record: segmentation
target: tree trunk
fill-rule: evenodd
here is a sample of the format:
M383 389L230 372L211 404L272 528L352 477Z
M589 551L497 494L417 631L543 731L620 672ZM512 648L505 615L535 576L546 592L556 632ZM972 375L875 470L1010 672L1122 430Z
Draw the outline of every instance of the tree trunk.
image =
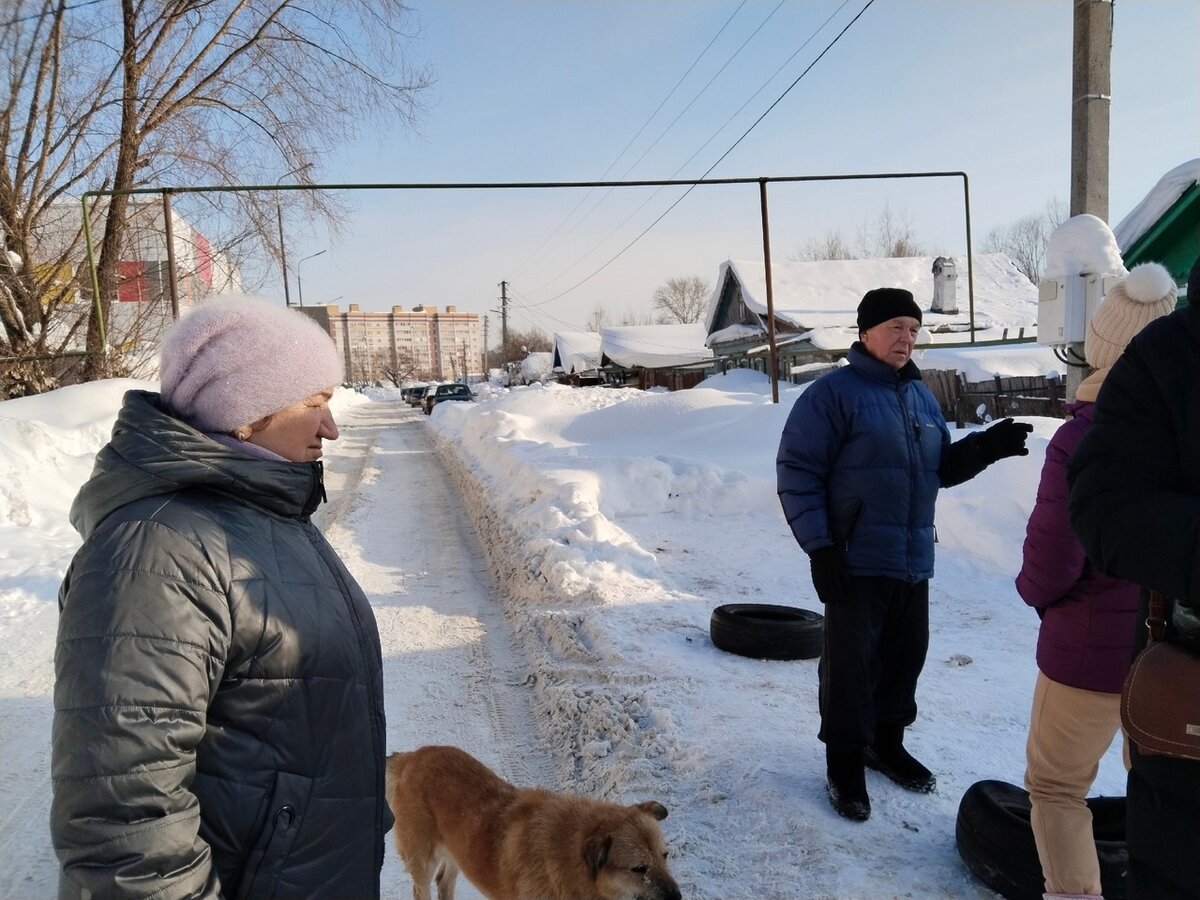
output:
M88 360L83 380L90 381L110 376L108 348L101 341L100 316L107 334L110 318L110 307L116 295L118 268L123 242L127 229L126 218L129 195L117 193L110 196L98 258L97 272L100 294L97 304L98 316L89 320L87 339ZM122 0L123 38L122 66L123 70L122 112L118 153L112 185L114 192L133 188L139 150L137 96L141 67L137 54L135 30L136 16L133 0Z

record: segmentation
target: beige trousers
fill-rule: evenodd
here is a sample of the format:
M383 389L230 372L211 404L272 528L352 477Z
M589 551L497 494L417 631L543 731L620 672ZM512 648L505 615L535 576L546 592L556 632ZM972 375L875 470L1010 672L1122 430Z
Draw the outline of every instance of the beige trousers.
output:
M1039 672L1036 682L1027 747L1026 788L1030 794L1032 829L1048 893L1101 895L1101 881L1092 828L1092 817L1085 800L1097 773L1100 760L1120 729L1119 694L1090 691L1058 684ZM1124 764L1129 765L1127 743Z

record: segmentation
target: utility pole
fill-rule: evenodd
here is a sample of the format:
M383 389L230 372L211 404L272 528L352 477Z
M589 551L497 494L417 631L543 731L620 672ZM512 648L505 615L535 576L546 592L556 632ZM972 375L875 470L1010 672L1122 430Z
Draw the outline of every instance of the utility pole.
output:
M1109 151L1111 96L1111 61L1113 10L1113 0L1074 0L1071 132L1070 216L1091 214L1107 222L1109 198ZM1066 398L1073 399L1080 383L1092 371L1087 366L1067 365ZM1084 343L1075 341L1065 347L1068 362L1084 360Z
M489 317L484 314L483 321L483 365L482 369L484 382L488 380L488 344L489 322Z
M501 349L502 362L506 364L507 360L503 358L507 352L508 338L507 281L502 281L499 285L501 288L501 333L502 344Z
M286 251L283 226L281 204L277 197L277 218L280 246L280 254L285 300L285 307L291 308L287 272Z
M280 254L285 300L285 306L290 307L290 301L285 243L281 203L279 192L276 192L277 223L279 236ZM304 172L312 166L313 162L306 162L281 176L275 183L280 185L284 179L292 175L296 175Z

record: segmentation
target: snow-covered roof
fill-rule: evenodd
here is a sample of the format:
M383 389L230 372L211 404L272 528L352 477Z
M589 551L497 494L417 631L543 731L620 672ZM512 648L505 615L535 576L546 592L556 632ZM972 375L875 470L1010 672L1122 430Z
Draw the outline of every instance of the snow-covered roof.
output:
M621 367L661 368L686 365L713 359L713 352L705 345L706 329L701 323L607 327L601 331L601 350L603 355Z
M1200 181L1200 157L1183 164L1165 174L1154 187L1120 222L1113 230L1117 241L1122 251L1127 251L1145 235L1186 191Z
M857 307L866 291L883 286L909 289L923 309L929 310L934 290L933 264L936 257L924 257L772 263L773 303L777 320L789 323L801 330L812 331L812 344L829 349L844 349L857 338ZM973 255L977 338L986 332L1033 327L1037 318L1038 290L1004 253ZM766 273L761 261L727 260L721 265L706 319L706 329L713 326L727 273L731 270L742 286L742 299L749 310L766 317ZM965 257L951 257L958 276L956 291L957 315L926 312L922 322L931 333L940 325L954 325L965 328L968 323L967 261ZM933 334L932 341L962 340L962 334ZM721 340L742 336L722 328Z
M601 347L601 335L596 332L556 332L554 336L554 364L568 374L597 369L600 365Z

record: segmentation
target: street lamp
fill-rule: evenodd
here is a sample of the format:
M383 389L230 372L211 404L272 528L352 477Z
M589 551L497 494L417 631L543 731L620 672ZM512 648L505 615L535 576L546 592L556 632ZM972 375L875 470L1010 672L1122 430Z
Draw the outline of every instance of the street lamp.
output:
M327 248L308 256L301 258L296 265L296 275L298 287L299 299L299 306L303 309L303 304L302 283L300 275L300 267L304 261L323 254L327 252Z

